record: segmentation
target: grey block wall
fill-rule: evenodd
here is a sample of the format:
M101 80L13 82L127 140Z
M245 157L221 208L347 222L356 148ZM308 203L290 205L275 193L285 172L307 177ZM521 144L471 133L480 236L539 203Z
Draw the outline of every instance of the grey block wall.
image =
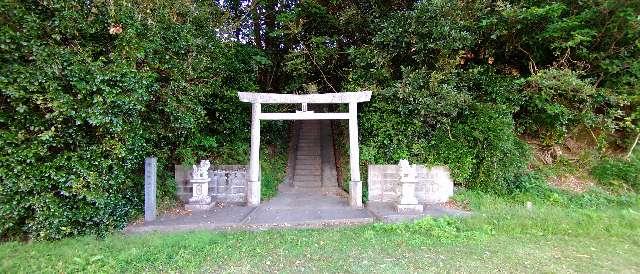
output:
M398 202L401 193L400 174L400 167L397 165L368 165L368 200L372 202ZM416 177L417 181L415 191L418 202L428 204L433 202L434 198L438 199L439 193L441 191L449 192L441 187L443 180L449 180L449 168L441 166L430 168L423 165L416 165L417 172ZM447 178L437 178L436 175L443 175Z
M248 177L248 167L245 165L221 165L219 166L212 166L209 170L209 194L214 201L238 203L246 203L246 193ZM175 170L176 191L177 195L183 202L187 203L192 194L192 186L190 182L192 166L176 165Z

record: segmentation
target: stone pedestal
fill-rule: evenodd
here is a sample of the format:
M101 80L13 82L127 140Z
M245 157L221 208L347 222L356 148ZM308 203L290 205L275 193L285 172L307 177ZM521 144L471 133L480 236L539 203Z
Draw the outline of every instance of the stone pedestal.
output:
M186 209L193 210L204 210L212 208L212 200L208 193L208 183L209 179L207 178L205 179L193 179L191 180L193 188L193 196L189 199L189 203L185 207Z
M419 204L415 192L417 180L416 177L416 166L410 166L407 160L401 160L399 164L401 173L400 176L401 192L400 199L396 207L397 211L400 213L423 213L423 205Z
M351 181L349 185L349 202L351 207L356 208L363 208L362 199L362 182L360 181Z
M415 182L402 182L402 189L400 202L396 206L396 208L399 213L423 213L423 205L419 204L415 194Z
M419 204L399 204L395 206L398 213L417 214L422 213L424 210L423 205Z
M261 182L259 181L249 181L247 187L247 206L253 207L258 206L259 206L260 202L261 188Z

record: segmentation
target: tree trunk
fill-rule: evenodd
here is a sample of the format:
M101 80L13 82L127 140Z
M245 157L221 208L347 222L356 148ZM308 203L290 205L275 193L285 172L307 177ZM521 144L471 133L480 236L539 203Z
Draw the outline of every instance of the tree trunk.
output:
M260 14L258 5L257 0L253 0L251 4L251 11L252 19L253 33L254 43L257 48L263 49L261 34L262 30L261 14Z

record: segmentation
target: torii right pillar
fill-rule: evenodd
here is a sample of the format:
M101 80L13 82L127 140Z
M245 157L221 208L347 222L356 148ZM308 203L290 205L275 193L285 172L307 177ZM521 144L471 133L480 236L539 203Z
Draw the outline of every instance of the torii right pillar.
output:
M359 154L358 133L357 110L357 102L349 102L349 137L350 159L350 168L351 180L349 186L349 198L350 206L354 208L363 208L362 197L362 182L360 177Z

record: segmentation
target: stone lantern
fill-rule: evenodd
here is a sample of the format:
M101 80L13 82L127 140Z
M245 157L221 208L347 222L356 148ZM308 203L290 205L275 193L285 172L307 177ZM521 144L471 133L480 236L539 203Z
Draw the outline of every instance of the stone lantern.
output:
M402 160L399 162L400 172L400 178L401 192L400 199L396 207L397 211L400 213L423 213L423 205L418 203L415 192L417 180L416 175L416 167L409 164L408 160Z
M192 196L189 200L188 204L185 205L186 208L190 210L203 210L210 209L212 205L212 200L208 193L208 185L210 180L208 172L211 163L207 160L202 160L198 166L193 165L190 183L192 184Z

